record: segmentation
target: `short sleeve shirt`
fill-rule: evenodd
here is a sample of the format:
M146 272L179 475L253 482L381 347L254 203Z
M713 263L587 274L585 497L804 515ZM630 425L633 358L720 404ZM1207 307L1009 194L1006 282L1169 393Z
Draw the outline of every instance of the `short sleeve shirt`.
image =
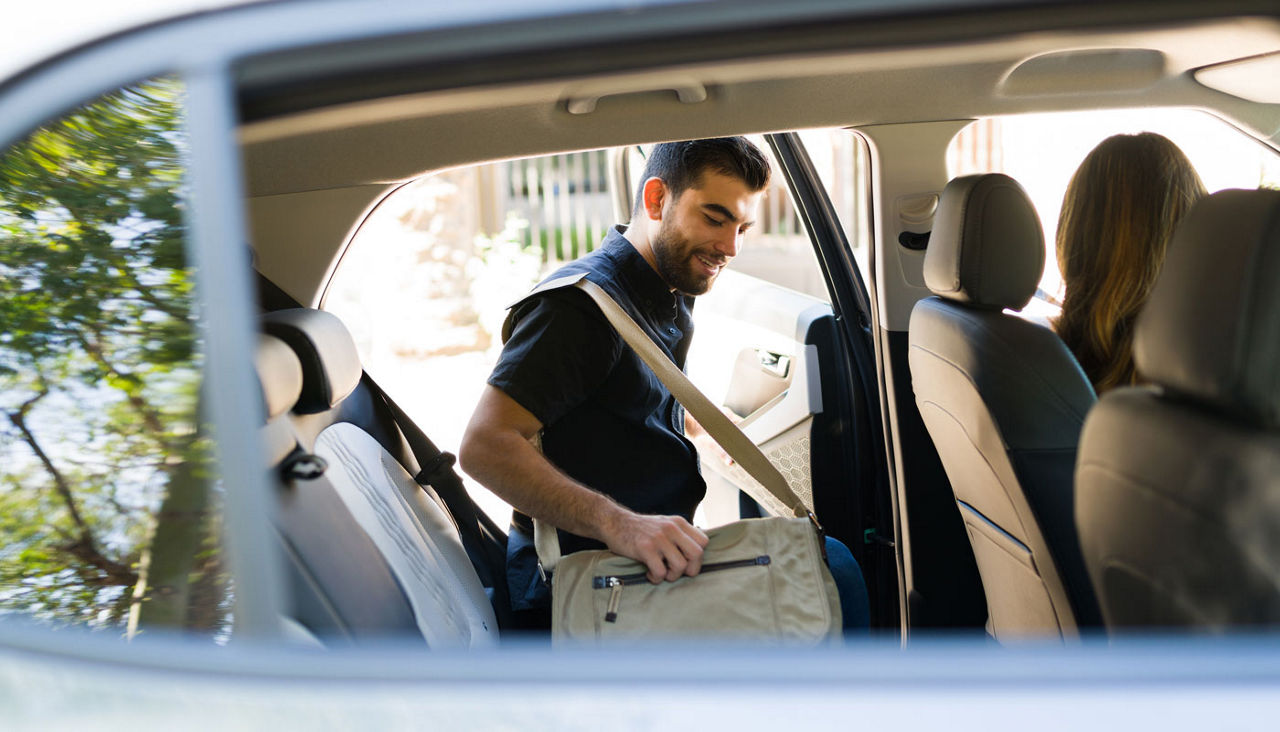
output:
M684 434L684 410L661 382L624 342L586 293L570 286L533 295L513 307L510 335L488 383L506 393L543 423L542 446L546 457L569 476L640 513L681 515L689 520L707 490L699 470L696 450ZM548 280L581 273L607 291L682 370L693 331L691 316L693 297L675 294L617 228L611 231L598 250L557 270ZM563 552L600 547L598 542L560 532ZM530 533L531 521L517 512L512 522Z

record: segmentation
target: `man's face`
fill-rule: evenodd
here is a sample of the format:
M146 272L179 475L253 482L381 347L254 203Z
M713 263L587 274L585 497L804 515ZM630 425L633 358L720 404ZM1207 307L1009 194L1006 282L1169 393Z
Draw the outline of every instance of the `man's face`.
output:
M744 234L753 224L763 192L751 192L741 179L709 171L704 172L696 185L687 189L677 198L664 203L662 221L652 243L658 271L666 283L677 291L690 295L701 295L708 290L722 269L740 250Z

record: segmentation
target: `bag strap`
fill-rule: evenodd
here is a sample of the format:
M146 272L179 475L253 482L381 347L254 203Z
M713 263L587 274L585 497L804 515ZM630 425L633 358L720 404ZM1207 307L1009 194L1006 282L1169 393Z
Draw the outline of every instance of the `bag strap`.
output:
M599 286L580 275L571 284L590 296L623 339L653 371L674 396L699 423L754 480L741 489L772 513L810 518L821 532L816 519L773 464L733 421L711 402L643 331L618 303ZM554 527L534 519L535 546L543 569L552 570L561 556L558 538ZM561 287L571 283L556 281Z

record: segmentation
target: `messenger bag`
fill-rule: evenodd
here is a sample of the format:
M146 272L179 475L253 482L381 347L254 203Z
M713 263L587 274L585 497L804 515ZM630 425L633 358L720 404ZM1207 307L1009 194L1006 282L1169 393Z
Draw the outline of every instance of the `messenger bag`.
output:
M555 528L535 518L535 544L541 566L552 574L552 631L554 643L599 643L688 636L747 639L775 643L815 644L841 642L842 618L837 588L826 564L824 532L813 513L792 490L783 475L733 421L703 395L615 301L600 287L579 274L544 283L538 291L574 285L588 294L627 343L698 422L753 479L741 488L774 517L742 520L709 530L700 574L654 585L648 581L644 564L605 550L585 550L562 557Z

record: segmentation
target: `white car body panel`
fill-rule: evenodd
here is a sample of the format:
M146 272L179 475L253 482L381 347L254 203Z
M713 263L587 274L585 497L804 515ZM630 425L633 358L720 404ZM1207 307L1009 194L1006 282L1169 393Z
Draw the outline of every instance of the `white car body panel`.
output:
M983 640L915 637L906 651L896 639L856 644L841 650L785 651L699 646L549 654L543 647L514 643L494 651L421 653L402 648L320 652L238 638L224 648L177 639L145 638L126 646L114 638L51 631L6 620L0 629L0 728L16 730L88 729L615 729L777 729L799 724L817 728L992 730L997 729L1274 729L1280 714L1280 642L1268 636L1202 640L1158 637L1110 645L1099 639L1074 648L1035 644L1002 649ZM6 12L6 42L0 45L0 104L15 75L105 36L177 15L242 4L196 0L159 0L125 7L80 2ZM224 360L212 366L219 390L233 398L213 408L220 424L251 424L255 409L249 377L234 368L248 352L249 293L238 258L212 254L198 263L212 281L237 283L219 294L244 300L207 327ZM435 12L441 25L516 16L527 3L397 5L395 11L418 21ZM193 183L200 200L239 204L238 167L233 154ZM193 78L190 103L193 136L230 122L216 115L224 84ZM920 294L906 267L883 260L879 277L903 281L903 288L881 299L885 312ZM272 604L270 569L242 574L263 582L262 597L246 598L264 626ZM260 503L228 507L228 523L261 529ZM228 436L227 454L240 458L257 455L251 432ZM574 1L556 6L565 10L598 7L643 9L644 3ZM217 242L196 236L197 251L215 252ZM217 159L217 145L194 152L200 160ZM221 234L244 232L240 221L227 221ZM241 467L249 487L263 483L251 470ZM902 142L868 135L886 150ZM205 67L199 50L191 51L190 67ZM901 317L884 315L884 325L897 328Z

